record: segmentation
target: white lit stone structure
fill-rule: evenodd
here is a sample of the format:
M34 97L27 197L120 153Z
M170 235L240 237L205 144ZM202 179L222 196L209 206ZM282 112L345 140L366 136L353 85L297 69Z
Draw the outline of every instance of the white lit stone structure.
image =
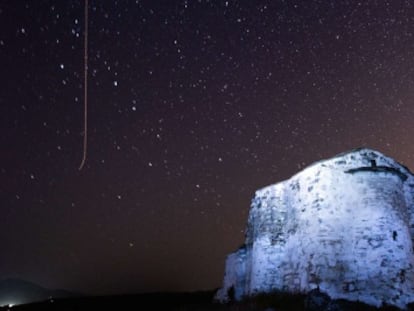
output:
M247 226L245 244L227 257L223 287L217 292L216 299L223 301L229 300L229 292L235 299L279 290L295 293L305 293L317 287L334 299L342 298L353 301L360 301L377 306L386 303L403 308L409 303L414 301L414 260L412 239L414 235L414 176L406 167L376 151L364 148L339 155L333 158L315 163L287 180L258 190L253 198Z

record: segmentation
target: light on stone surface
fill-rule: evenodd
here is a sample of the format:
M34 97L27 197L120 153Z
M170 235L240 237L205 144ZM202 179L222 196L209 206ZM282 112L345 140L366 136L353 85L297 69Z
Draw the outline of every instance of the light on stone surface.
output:
M240 299L244 296L275 291L300 292L305 293L317 287L334 299L341 298L380 306L383 302L403 308L409 303L414 301L414 259L412 251L412 242L414 223L414 177L408 169L380 153L369 149L357 149L324 161L317 162L287 180L256 191L249 214L245 245L227 257L223 288L218 291L216 298L223 301L229 300L229 293L234 294L234 299Z

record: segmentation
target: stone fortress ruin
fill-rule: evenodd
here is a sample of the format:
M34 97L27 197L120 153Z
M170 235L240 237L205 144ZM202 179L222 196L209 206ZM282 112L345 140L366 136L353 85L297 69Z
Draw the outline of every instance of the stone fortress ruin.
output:
M215 294L219 301L228 301L230 293L237 301L246 296L277 291L305 293L317 288L334 299L342 298L353 301L358 301L377 306L387 303L402 308L414 300L414 262L413 247L414 225L414 176L407 168L377 151L361 148L315 163L287 180L258 190L253 198L247 224L245 244L227 257L223 287Z

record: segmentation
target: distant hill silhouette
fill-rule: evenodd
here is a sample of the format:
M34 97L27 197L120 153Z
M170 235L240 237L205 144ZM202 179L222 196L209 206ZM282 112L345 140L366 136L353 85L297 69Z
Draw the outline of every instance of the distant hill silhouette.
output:
M51 298L65 298L77 296L81 295L64 290L54 290L45 288L38 285L34 283L19 279L11 278L7 278L9 279L0 280L0 306L11 304L23 304L35 302L43 301L47 300Z

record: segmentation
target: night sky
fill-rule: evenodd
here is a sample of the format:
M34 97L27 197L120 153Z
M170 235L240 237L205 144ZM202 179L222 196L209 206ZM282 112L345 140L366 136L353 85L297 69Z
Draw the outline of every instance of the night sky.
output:
M84 2L80 0L1 0L0 5L0 278L19 277L48 287L70 289L92 294L107 294L158 291L188 291L220 287L226 255L242 244L251 197L256 189L286 179L311 163L357 147L371 147L414 169L414 4L410 1L293 1L149 0L89 1L88 155L85 167L79 172L83 144Z

